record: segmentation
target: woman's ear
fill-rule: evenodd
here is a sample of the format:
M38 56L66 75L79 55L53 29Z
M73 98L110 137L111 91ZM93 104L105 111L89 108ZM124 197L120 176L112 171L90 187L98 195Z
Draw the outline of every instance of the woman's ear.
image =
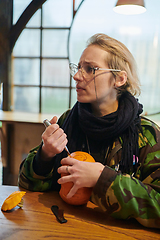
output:
M119 87L123 86L127 81L127 75L126 71L122 71L116 76L115 87L119 88L117 87Z

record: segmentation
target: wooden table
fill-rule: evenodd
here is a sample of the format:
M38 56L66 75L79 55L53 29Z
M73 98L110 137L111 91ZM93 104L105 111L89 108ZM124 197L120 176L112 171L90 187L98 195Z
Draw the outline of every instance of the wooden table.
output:
M23 112L5 111L0 111L0 121L2 121L2 126L0 139L1 139L2 158L3 170L3 184L8 185L17 185L17 181L18 177L20 163L27 155L31 149L40 144L41 140L41 135L45 129L43 124L43 120L47 118L50 120L55 114L36 114Z
M134 220L118 220L106 215L105 213L100 211L99 208L90 202L88 202L87 206L71 206L62 201L57 192L46 192L44 193L27 191L26 195L23 197L24 201L24 205L22 209L16 207L12 212L0 212L0 240L25 240L29 239L34 240L39 240L43 239L52 240L54 239L59 240L74 239L93 240L91 239L100 240L106 239L117 240L138 240L142 239L147 240L156 240L160 239L160 230L156 229L149 229L144 227ZM60 209L64 209L64 216L67 220L67 223L59 223L51 210L51 205L58 205ZM0 207L7 196L18 189L18 187L10 186L0 186Z
M0 139L1 139L2 158L3 168L3 184L10 185L17 185L17 181L20 163L27 155L32 148L40 144L41 140L41 135L44 130L43 120L47 118L50 120L53 116L53 114L38 114L18 112L6 111L0 111L0 121L2 121L2 126Z

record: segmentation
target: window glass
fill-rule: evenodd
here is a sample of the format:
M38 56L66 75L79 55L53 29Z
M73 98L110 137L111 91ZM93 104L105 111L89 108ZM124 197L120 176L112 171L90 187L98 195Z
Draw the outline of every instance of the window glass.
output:
M40 30L34 29L24 29L15 45L13 52L14 56L28 56L32 57L39 56L40 54Z
M70 27L72 19L72 0L47 0L43 5L43 27Z
M142 92L139 98L140 102L142 102L144 106L144 111L150 113L155 112L160 109L160 94L157 93L157 89L160 89L160 72L159 68L160 50L160 17L159 13L160 5L160 1L154 0L145 0L145 5L147 9L145 13L138 15L124 15L116 13L112 10L118 0L109 1L111 0L106 0L96 1L88 0L84 1L76 15L71 30L69 45L69 57L71 62L77 63L83 50L86 46L86 43L89 37L96 33L104 33L119 40L126 45L133 55L137 63L139 77L141 82L141 86Z
M14 87L13 92L14 90L13 98L14 96L14 110L17 111L27 112L38 113L39 111L39 88L37 87Z
M71 107L75 106L74 105L77 101L77 96L76 89L72 89L71 94Z
M42 64L42 85L53 86L69 86L70 81L69 68L68 60L64 59L65 60L55 59L43 59Z
M13 72L14 84L18 84L27 85L31 84L34 85L38 85L39 83L39 72L40 74L39 60L37 59L21 59L17 58L19 59L14 59L14 70Z
M69 89L46 88L42 88L42 113L46 113L61 114L68 109L69 90Z
M80 3L84 1L85 0L75 0L75 10L77 10L78 6L79 8Z
M145 5L147 9L146 13L140 15L130 16L117 14L112 10L118 0L106 0L97 1L89 0L75 0L75 9L83 2L79 10L76 15L71 29L69 43L69 61L77 64L83 50L86 46L86 42L90 36L96 33L102 32L121 41L127 46L134 56L137 63L139 76L140 77L142 93L138 100L144 104L144 112L150 113L159 111L160 96L159 92L160 86L160 72L159 68L160 50L160 17L159 13L160 5L160 1L154 0L145 0ZM56 29L42 29L42 76L40 76L40 50L41 44L40 33L40 29L24 29L17 41L13 51L14 58L13 71L13 84L32 85L38 85L41 77L43 86L69 87L69 82L68 59L51 59L54 58L68 58L67 45L69 30ZM72 20L72 0L48 0L42 5L43 13L42 11L43 20L42 18L43 27L55 28L70 27ZM18 106L24 102L23 97L26 99L28 95L35 91L34 97L36 101L34 105L27 102L26 109L37 112L39 111L39 95L40 91L38 87L36 88L27 87L23 88L15 87L15 91L13 99L16 101L15 109L24 109ZM43 88L42 103L43 111L47 110L52 112L52 107L47 108L48 104L48 96L53 97L52 93L54 92L54 102L56 102L55 97L59 98L60 92L66 100L62 104L68 108L69 96L69 89L61 89ZM31 0L13 0L14 11L13 16L14 25L27 6L30 4ZM29 21L26 27L39 27L41 20L41 9L39 9ZM73 88L71 101L73 105L76 100L76 92ZM16 103L19 96L23 100L21 103ZM72 78L72 87L75 87L75 83ZM58 99L58 104L62 102Z
M29 4L30 4L31 0L13 0L13 24L15 24L23 12Z
M40 9L35 12L35 13L31 18L27 24L26 27L39 27L41 23L41 13Z
M68 35L69 31L67 30L43 30L42 34L43 32L42 53L43 57L67 57L67 43Z
M0 86L0 110L2 110L3 104L3 83L1 81Z
M73 78L72 76L72 82L71 83L72 85L70 86L75 87L76 85L76 83L74 79Z

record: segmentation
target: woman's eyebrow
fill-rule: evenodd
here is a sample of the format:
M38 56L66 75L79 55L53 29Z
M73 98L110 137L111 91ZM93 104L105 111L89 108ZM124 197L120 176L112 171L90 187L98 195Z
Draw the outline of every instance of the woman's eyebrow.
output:
M78 65L86 64L90 65L88 64L93 65L97 65L97 63L93 61L82 61L84 62L79 62Z

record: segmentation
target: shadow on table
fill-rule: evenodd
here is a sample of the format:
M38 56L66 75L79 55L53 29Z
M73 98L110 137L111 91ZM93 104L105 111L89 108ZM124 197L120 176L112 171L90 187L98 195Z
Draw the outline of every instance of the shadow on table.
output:
M121 219L116 219L104 212L98 207L92 203L86 204L88 205L76 206L70 205L66 203L59 197L59 193L58 192L54 193L53 197L53 201L51 205L50 200L48 202L46 196L48 193L49 195L52 193L46 192L39 194L39 202L43 204L45 207L49 208L53 205L57 205L59 208L64 210L64 216L67 220L67 214L70 214L70 218L72 216L81 220L82 221L92 222L96 224L101 224L108 229L110 225L110 227L116 227L124 229L134 230L143 229L146 231L154 232L156 233L160 233L160 230L158 229L147 228L143 226L134 219L125 220Z

